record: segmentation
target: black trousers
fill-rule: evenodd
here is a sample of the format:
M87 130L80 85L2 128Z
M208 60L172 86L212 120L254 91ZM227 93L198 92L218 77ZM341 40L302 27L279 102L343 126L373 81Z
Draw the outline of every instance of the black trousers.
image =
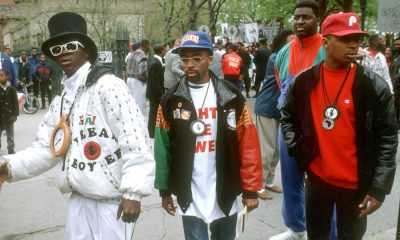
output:
M34 96L38 97L39 95L39 81L40 80L36 79L31 80L33 81L33 84L32 89L33 87Z
M307 173L305 204L306 210L307 234L309 240L329 240L332 215L333 213L334 205L336 205L338 240L361 240L366 231L367 221L366 217L362 218L358 217L360 210L358 206L365 196L362 196L358 190L348 189L337 187L327 183L317 176L311 173Z
M49 80L43 81L43 79L40 83L40 90L41 94L42 106L43 108L45 105L45 99L46 95L48 96L48 100L49 104L49 106L52 100L52 93L50 87L49 89L49 85L52 83Z
M245 89L246 93L249 93L251 86L251 80L249 76L248 69L247 69L245 74L244 75L244 79Z

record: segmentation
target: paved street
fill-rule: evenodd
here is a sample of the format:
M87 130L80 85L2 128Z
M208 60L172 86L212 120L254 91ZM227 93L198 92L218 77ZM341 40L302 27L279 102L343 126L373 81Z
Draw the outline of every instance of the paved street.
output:
M0 194L0 240L52 240L65 238L65 220L68 195L62 195L58 190L56 178L58 167L37 177L12 184L5 184ZM164 213L160 206L160 198L155 190L152 195L142 200L142 213L136 225L134 234L132 239L157 240L161 239L172 240L183 239L183 232L180 216L172 217ZM264 240L276 234L285 230L280 212L282 199L282 194L273 194L274 199L269 201L261 201L259 208L250 214L245 232L239 239L254 240ZM395 238L400 191L400 174L398 170L391 196L387 197L382 207L368 219L368 229L365 239L372 240L390 240ZM30 145L34 137L39 121L46 111L40 110L36 115L21 114L15 126L16 151L20 150ZM5 136L3 136L1 154L6 154L6 145ZM280 170L277 169L276 183L280 186ZM254 106L254 98L249 100L250 106Z

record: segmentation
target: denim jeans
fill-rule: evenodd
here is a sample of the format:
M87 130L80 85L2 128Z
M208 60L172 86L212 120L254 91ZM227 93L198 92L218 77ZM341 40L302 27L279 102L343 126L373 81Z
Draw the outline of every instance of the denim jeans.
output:
M236 228L237 214L228 217L224 217L213 221L210 224L211 240L234 240L236 233ZM192 216L182 216L184 232L185 236L185 240L208 240L208 227L206 223L202 219Z

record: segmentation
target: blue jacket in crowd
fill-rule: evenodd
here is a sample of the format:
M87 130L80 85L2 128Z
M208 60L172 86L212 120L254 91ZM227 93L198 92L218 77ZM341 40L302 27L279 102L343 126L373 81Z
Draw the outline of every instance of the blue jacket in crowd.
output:
M17 82L14 69L13 64L10 58L5 54L1 52L0 51L1 66L2 66L1 68L5 70L9 73L9 79L12 85L12 86L17 87Z
M266 76L262 84L262 87L256 99L255 108L254 110L255 114L265 117L280 119L280 113L277 107L278 99L281 93L276 80L274 69L275 62L277 53L272 53L269 59L267 66L266 72Z

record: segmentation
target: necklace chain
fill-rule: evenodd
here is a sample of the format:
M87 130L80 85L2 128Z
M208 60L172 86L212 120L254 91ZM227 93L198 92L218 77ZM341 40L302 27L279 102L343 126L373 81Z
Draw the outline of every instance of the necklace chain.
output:
M329 105L329 106L333 106L336 107L337 102L347 80L349 74L352 67L353 66L350 66L346 73L344 80L343 80L339 90L338 93L337 93L333 103L330 101L326 86L325 82L324 73L323 64L321 64L321 75L322 79L323 91L324 101L325 105L327 105L326 100L328 101Z

